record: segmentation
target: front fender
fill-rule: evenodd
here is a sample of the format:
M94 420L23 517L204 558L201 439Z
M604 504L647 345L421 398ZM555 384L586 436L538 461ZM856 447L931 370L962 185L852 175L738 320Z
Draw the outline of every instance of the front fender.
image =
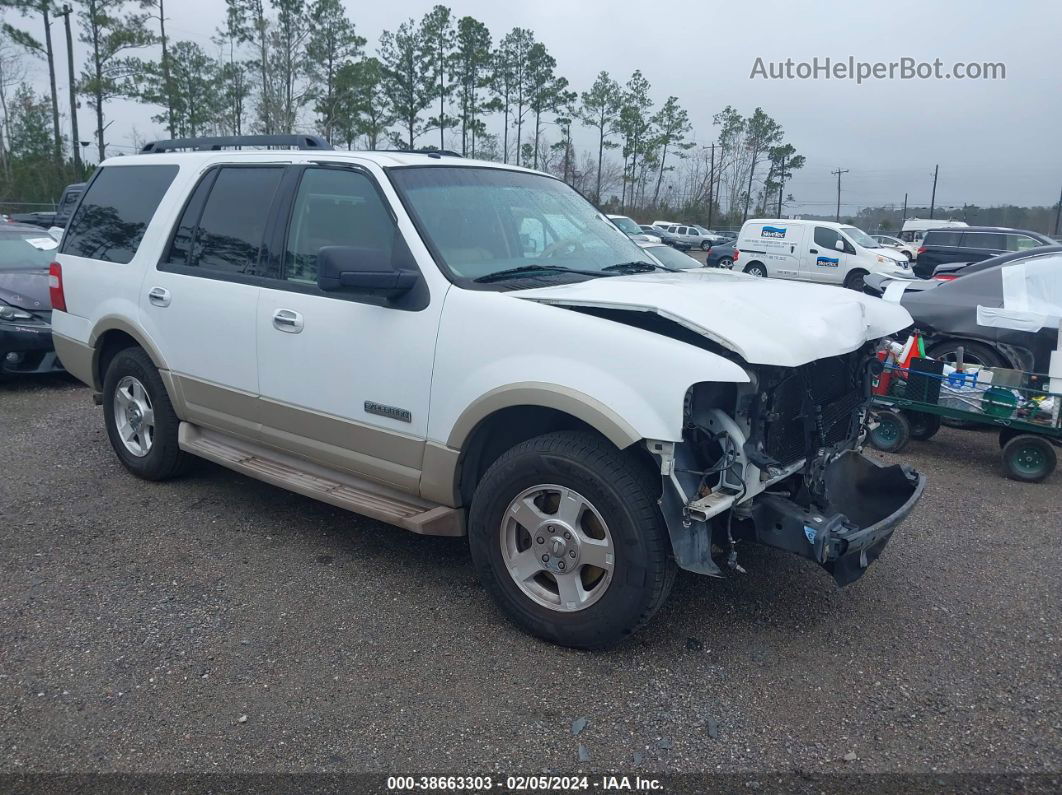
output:
M479 421L500 408L523 405L539 405L560 409L589 423L621 448L644 438L681 441L684 397L691 384L702 382L748 382L749 376L738 364L708 350L648 331L568 309L518 299L499 293L451 289L446 298L437 342L428 438L456 450Z

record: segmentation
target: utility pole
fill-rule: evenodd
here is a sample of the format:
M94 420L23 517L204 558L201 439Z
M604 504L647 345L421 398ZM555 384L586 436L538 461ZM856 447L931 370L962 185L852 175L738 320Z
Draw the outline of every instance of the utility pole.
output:
M74 58L70 18L73 9L68 5L64 5L61 12L57 12L56 16L62 16L64 20L66 41L68 53L68 75L69 85L70 115L72 131L71 145L76 177L81 178L82 164L79 148L79 137L78 126Z
M709 229L712 229L713 215L713 200L715 172L715 143L711 143L711 161L708 188L708 217L707 224Z
M779 187L776 218L782 219L782 208L785 174L785 156L783 153L782 157L779 175Z
M839 224L840 218L840 209L841 187L841 174L848 173L848 169L838 169L829 173L833 174L837 176L837 197L836 216L836 220Z
M903 206L902 219L901 217L900 227L899 231L902 231L902 227L906 219L906 215L908 203L908 193L905 192L905 196Z
M933 178L933 183L930 212L930 219L934 219L935 205L935 196L939 171L939 164L935 166Z
M1056 238L1060 233L1060 222L1062 222L1062 193L1061 191L1056 211L1056 217L1054 231Z
M55 168L61 172L63 159L62 152L62 142L60 130L53 47L50 28L49 7L46 2L40 5L45 31L46 51L48 66L51 96L51 106L53 121Z

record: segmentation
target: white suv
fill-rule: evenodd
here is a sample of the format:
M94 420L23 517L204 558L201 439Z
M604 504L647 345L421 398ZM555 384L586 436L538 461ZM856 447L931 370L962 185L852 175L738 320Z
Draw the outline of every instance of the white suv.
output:
M332 152L318 139L300 137L301 149L229 152L219 146L276 143L286 139L249 137L153 143L145 154L108 160L94 173L64 237L50 276L55 346L68 370L93 387L115 452L129 472L152 481L179 475L196 455L296 492L420 533L468 537L475 568L491 593L515 622L541 637L580 648L604 647L627 636L652 616L668 594L677 567L721 577L713 542L735 570L738 545L757 541L818 561L842 585L859 578L921 495L923 477L901 466L881 467L859 454L875 340L912 322L903 307L846 291L755 278L714 269L668 273L566 183L541 173L442 154Z

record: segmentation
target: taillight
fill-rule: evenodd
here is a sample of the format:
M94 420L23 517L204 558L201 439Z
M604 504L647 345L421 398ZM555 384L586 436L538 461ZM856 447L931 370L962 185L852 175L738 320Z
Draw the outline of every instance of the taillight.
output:
M53 310L67 312L62 280L62 272L61 265L57 262L52 262L49 267L49 276L48 278L50 302Z
M941 274L935 275L932 278L939 281L949 281L954 280L958 278L955 274Z
M917 251L917 255L919 256L924 253L926 249L925 246L920 246Z
M737 262L739 258L739 250L735 249L734 252L732 259L733 262Z

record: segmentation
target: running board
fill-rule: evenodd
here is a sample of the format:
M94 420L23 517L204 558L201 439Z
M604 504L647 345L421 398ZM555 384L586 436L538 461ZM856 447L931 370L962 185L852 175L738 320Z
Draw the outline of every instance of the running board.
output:
M187 422L180 422L178 442L182 450L259 480L419 534L442 536L461 536L465 534L464 518L461 510L421 500L384 485L347 473L320 466L257 444L205 429Z

